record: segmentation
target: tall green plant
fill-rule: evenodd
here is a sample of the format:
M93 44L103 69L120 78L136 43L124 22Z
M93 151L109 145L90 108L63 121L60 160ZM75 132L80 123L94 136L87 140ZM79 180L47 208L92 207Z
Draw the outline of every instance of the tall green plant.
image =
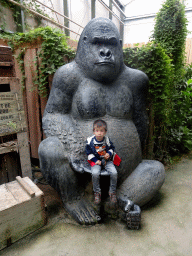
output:
M178 72L180 73L184 63L185 49L185 42L187 35L187 21L185 13L185 6L178 0L166 0L159 12L157 13L156 20L153 33L152 38L164 48L171 59L173 64L175 68L176 75L180 75L176 73Z
M173 72L174 77L172 85L173 90L171 96L171 113L169 117L169 122L168 129L169 133L167 137L168 147L168 151L171 153L177 153L192 149L190 141L192 141L191 124L191 83L187 84L187 80L191 78L191 67L188 67L188 71L186 70L185 63L185 43L188 31L187 30L187 21L185 13L185 6L178 0L166 0L162 7L158 13L156 18L156 22L153 33L152 37L154 41L159 43L165 50L171 59L174 68Z

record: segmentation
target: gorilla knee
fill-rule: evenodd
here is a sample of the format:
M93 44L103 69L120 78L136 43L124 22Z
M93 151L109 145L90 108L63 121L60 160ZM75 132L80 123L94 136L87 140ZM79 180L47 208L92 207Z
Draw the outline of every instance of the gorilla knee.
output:
M163 164L157 161L153 160L143 160L132 173L123 183L120 187L119 190L119 195L127 197L135 203L141 206L145 204L150 201L158 190L160 189L164 182L165 178L165 170Z
M39 147L38 152L40 159L54 159L52 160L57 161L63 159L64 159L64 148L62 144L58 138L56 137L48 137L40 143Z
M164 166L161 162L154 160L144 160L143 163L146 169L149 170L150 170L151 176L154 181L156 181L157 187L159 187L159 188L163 185L165 178L165 171Z

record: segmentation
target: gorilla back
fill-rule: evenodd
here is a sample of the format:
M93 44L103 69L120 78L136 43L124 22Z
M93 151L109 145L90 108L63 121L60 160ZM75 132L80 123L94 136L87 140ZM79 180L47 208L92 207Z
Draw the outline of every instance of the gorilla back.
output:
M78 172L83 172L83 168L81 162L86 160L85 151L85 139L91 135L93 122L100 117L107 122L109 129L108 133L116 148L116 151L122 159L121 165L118 169L118 193L119 201L131 200L137 204L142 205L149 201L155 193L162 185L165 177L163 165L156 161L142 161L141 149L145 144L147 129L147 117L145 107L145 99L147 91L148 79L143 72L126 67L123 62L123 54L118 31L114 24L110 20L103 18L98 18L90 21L84 29L81 35L78 46L76 57L73 62L59 68L56 73L53 80L52 88L44 114L43 121L43 128L47 138L39 145L39 153L41 168L45 177L52 186L59 191L65 207L72 216L80 223L85 223L89 224L97 222L99 218L98 213L94 211L90 203L85 201L83 197L84 188L83 183L83 173L79 176Z

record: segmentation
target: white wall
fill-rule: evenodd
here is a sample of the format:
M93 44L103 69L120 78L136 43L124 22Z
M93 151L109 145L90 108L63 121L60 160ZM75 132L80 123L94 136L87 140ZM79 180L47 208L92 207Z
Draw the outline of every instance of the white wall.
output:
M91 0L68 0L69 6L68 4L69 12L69 18L74 21L78 24L84 27L88 22L91 18ZM69 28L80 34L82 34L81 33L83 29L75 24L71 22L69 24ZM79 36L71 32L70 33L70 38L76 40L80 39L79 38Z
M68 0L69 16L69 18L84 27L85 27L87 23L91 20L91 0ZM96 1L95 14L96 17L102 17L109 18L109 11L98 1ZM83 29L71 22L70 21L70 26L69 24L70 29L81 34L81 33ZM70 38L75 40L79 40L79 36L72 32L70 32ZM112 19L118 28L120 28L119 20L114 17ZM118 16L120 16L119 12L115 6L114 5L113 10ZM108 5L109 5L109 0L102 0Z
M2 9L2 12L0 14L0 27L2 24L3 28L4 26L6 30L9 30L15 32L16 30L16 26L12 15L12 11L10 9L6 8L4 8L0 3L0 9Z
M151 17L147 18L129 20L125 21L124 34L124 44L130 44L137 43L148 42L153 31L155 22L154 17ZM166 1L164 0L135 0L125 7L125 13L127 17L127 18L153 14L157 13L162 6L162 4ZM188 26L188 30L192 31L192 12L186 12L186 15L189 22ZM192 7L192 0L187 0L189 1L185 1L186 8ZM189 33L188 37L192 37L192 33L191 36Z

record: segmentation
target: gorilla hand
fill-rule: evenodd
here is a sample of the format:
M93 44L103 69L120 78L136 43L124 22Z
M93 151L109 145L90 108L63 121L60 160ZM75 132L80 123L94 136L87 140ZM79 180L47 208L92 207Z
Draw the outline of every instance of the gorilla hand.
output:
M127 225L129 229L139 229L141 220L141 211L139 206L138 205L134 205L134 203L132 201L128 200L127 205L125 207L126 217Z
M124 208L124 210L127 214L128 213L132 210L134 210L134 204L131 200L127 200L127 202Z
M141 220L141 211L139 206L135 204L130 200L125 198L118 198L119 207L126 213L125 215L125 219L127 223L128 228L131 229L139 229Z
M73 160L74 159L71 159L70 164L71 168L75 171L80 173L84 173L84 169L82 165L81 160L77 159Z

